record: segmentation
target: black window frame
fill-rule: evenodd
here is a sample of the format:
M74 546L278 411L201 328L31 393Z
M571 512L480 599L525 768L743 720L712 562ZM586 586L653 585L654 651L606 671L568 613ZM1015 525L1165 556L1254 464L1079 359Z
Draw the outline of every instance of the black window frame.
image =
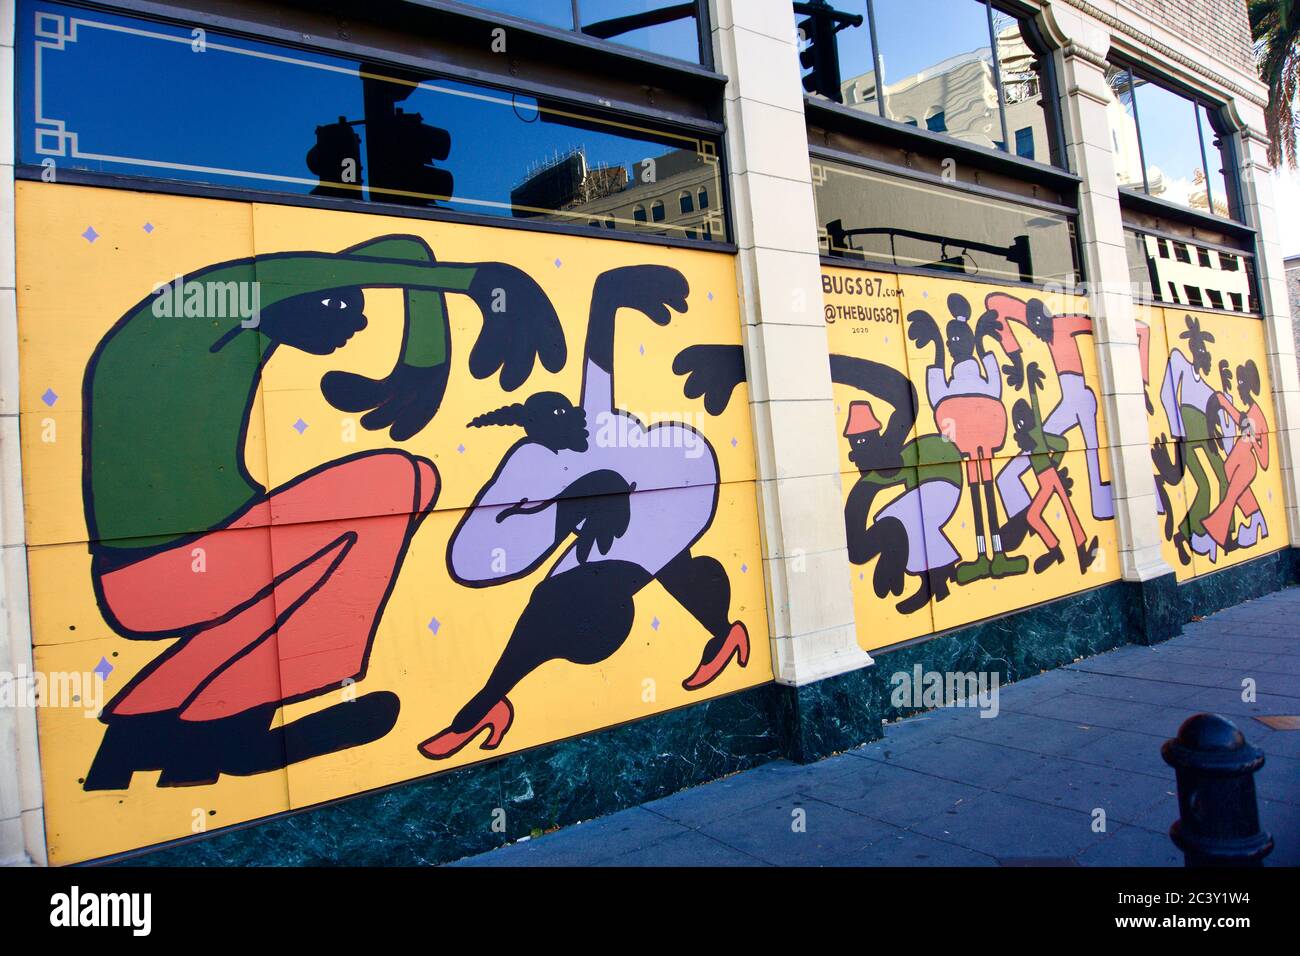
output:
M1160 258L1185 264L1199 264L1202 250L1213 250L1220 259L1219 271L1236 274L1244 267L1247 274L1247 298L1241 309L1216 308L1211 304L1191 305L1177 301L1177 295L1172 300L1135 293L1133 299L1136 304L1158 308L1185 308L1263 320L1263 304L1256 245L1253 241L1242 241L1241 245L1234 245L1199 236L1191 237L1155 227L1124 221L1126 258L1129 254L1129 238L1147 236L1154 238L1158 248L1183 246L1189 250L1186 261L1172 255ZM1150 263L1148 263L1148 280L1152 290L1158 290L1156 276L1150 273ZM1227 266L1222 259L1226 254L1235 264L1232 269ZM1131 259L1128 264L1131 271L1133 264ZM1252 301L1256 308L1250 309Z
M207 0L185 7L142 0L55 0L61 5L187 27L197 27L251 41L426 73L453 81L483 84L557 102L598 118L638 122L669 132L717 138L723 240L647 234L572 223L541 221L481 214L440 207L418 207L386 202L279 192L272 190L83 170L59 169L59 183L165 194L357 212L510 229L592 237L730 253L738 251L727 160L722 94L728 79L707 67L501 14L451 0L370 0L398 11L407 7L450 18L460 27L477 25L487 30L504 25L531 35L546 58L564 66L572 53L581 55L583 66L603 64L630 82L645 82L647 74L678 87L695 90L706 100L705 117L601 97L596 103L561 85L522 79L513 64L499 74L473 68L453 73L446 62L426 60L348 39L317 34L309 36L238 16L239 10ZM41 181L45 170L41 165L15 162L15 180ZM710 50L708 8L704 0L696 0L703 50ZM16 82L10 95L15 121L19 115L19 87Z
M1077 205L1070 205L1012 193L972 183L951 181L923 171L876 160L838 149L821 146L809 146L810 163L827 162L854 167L871 172L911 180L980 198L996 200L1069 217L1071 221L1072 254L1075 264L1075 285L1085 285L1088 279L1079 209ZM995 276L980 276L964 279L947 270L861 260L831 255L822 250L819 254L821 264L825 266L856 269L892 274L906 274L961 281L970 281L1023 289L1037 289L1057 285L1053 282L1027 282Z
M561 36L570 35L588 42L614 46L621 51L630 51L631 55L649 58L669 64L687 64L711 70L715 67L711 39L711 21L709 17L709 6L706 0L683 0L695 6L698 59L693 61L651 52L638 47L620 42L616 39L606 39L595 37L583 30L581 24L581 7L584 0L569 0L573 26L566 28L494 10L468 0L406 0L422 6L444 9L471 16L528 25L535 30L555 33Z
M1240 160L1235 140L1236 132L1226 115L1226 104L1215 101L1187 85L1120 54L1113 54L1107 59L1111 67L1127 72L1128 90L1138 145L1143 184L1140 190L1127 186L1117 187L1122 199L1134 199L1140 204L1155 204L1165 213L1176 217L1197 218L1216 223L1221 229L1225 223L1249 226L1243 201ZM1202 166L1205 172L1208 210L1204 212L1151 195L1134 75L1142 80L1188 100L1194 108ZM1228 194L1225 198L1229 214L1226 218L1213 212L1215 197L1206 145L1206 136L1201 123L1202 109L1210 122L1212 135L1221 139L1221 159L1224 164L1224 182Z
M927 130L919 117L917 126L888 118L884 115L883 88L873 0L866 0L867 23L876 91L876 113L849 108L846 104L805 93L805 105L815 111L832 110L862 117L865 122L906 130L933 143L940 148L969 150L1049 170L1068 171L1068 157L1061 111L1060 87L1055 54L1057 48L1053 47L1035 20L1037 11L1009 0L960 0L984 5L993 62L993 74L1002 133L1003 149L982 147L946 133ZM1050 162L1046 163L1017 156L1008 141L1005 95L1002 84L1002 71L993 20L994 9L1019 21L1029 48L1043 62L1044 88L1041 93L1044 102L1052 104L1050 109L1044 109L1048 130Z

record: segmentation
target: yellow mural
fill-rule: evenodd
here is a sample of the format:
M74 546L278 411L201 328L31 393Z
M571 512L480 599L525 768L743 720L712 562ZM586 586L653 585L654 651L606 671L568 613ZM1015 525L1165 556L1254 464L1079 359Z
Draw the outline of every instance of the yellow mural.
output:
M837 413L840 420L845 517L861 646L872 650L1116 580L1119 575L1104 422L1098 408L1098 378L1091 326L1083 299L1006 286L850 269L823 268L822 280Z
M308 806L616 724L771 680L748 404L744 387L734 261L725 254L389 217L24 182L17 186L21 424L35 660L41 672L99 672L103 705L39 711L50 860L65 863L97 858Z
M1275 433L1276 423L1263 322L1255 317L1169 308L1141 307L1138 316L1138 333L1146 396L1158 514L1161 525L1163 554L1181 581L1246 561L1288 545L1283 486Z

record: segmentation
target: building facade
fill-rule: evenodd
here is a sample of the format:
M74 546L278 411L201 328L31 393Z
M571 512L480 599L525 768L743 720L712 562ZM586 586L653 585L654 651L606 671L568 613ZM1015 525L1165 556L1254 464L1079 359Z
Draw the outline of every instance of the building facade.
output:
M0 136L0 384L4 639L0 644L0 861L8 863L439 863L782 757L810 761L881 736L881 724L919 710L890 694L895 672L989 673L1008 683L1121 644L1166 641L1189 619L1296 582L1300 524L1300 377L1244 4L1230 0L897 0L518 3L375 0L345 17L307 3L2 2L0 69L14 81Z

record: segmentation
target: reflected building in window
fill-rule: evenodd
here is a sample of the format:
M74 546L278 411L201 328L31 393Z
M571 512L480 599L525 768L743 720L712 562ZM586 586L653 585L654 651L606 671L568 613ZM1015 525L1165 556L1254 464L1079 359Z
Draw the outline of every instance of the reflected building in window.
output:
M677 149L627 166L588 164L586 150L579 147L533 168L511 192L514 217L545 221L577 223L585 216L587 226L609 230L630 229L686 239L725 240L719 193L721 181L715 156L688 149Z
M1031 160L1050 162L1050 136L1042 103L1043 93L1039 58L1026 41L1018 21L1012 20L998 29L998 63L1001 67L1006 123L1005 142L994 59L988 45L952 56L890 83L888 52L880 55L884 112L887 118L934 132L940 132L985 148L1000 149ZM840 87L844 104L874 113L877 108L876 74L873 70L845 79Z

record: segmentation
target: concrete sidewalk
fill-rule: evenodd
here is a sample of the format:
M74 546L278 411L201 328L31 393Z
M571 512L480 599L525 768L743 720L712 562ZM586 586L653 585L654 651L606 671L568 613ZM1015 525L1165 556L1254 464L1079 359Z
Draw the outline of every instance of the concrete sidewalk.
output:
M1271 730L1255 717L1300 714L1300 587L1243 604L1186 626L1182 636L1154 648L1129 646L1001 688L999 717L987 719L971 708L944 708L889 725L883 740L808 766L779 761L637 807L460 861L459 866L716 865L1004 866L1008 865L1181 866L1183 861L1166 834L1177 813L1173 771L1160 758L1160 746L1192 712L1221 712L1268 756L1256 778L1262 822L1277 843L1267 865L1300 865L1300 731ZM1256 681L1257 702L1242 702L1244 678Z

